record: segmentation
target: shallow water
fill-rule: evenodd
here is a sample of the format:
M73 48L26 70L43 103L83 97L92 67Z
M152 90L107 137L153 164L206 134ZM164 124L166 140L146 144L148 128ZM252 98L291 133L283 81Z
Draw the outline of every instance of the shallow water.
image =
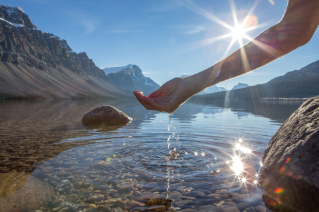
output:
M186 103L173 114L169 122L169 114L146 110L135 101L47 101L43 102L0 102L0 140L1 144L0 157L0 210L8 211L14 208L20 211L34 211L38 209L44 211L109 211L120 212L127 210L144 210L131 200L142 202L144 198L161 198L173 200L171 210L192 209L198 211L226 210L235 207L242 211L250 206L252 211L265 211L265 206L261 197L262 191L258 186L258 175L261 156L270 139L281 125L303 102L261 102L255 101L219 102L209 105ZM130 124L120 128L89 129L81 125L81 119L84 114L96 107L108 104L113 105L135 119Z

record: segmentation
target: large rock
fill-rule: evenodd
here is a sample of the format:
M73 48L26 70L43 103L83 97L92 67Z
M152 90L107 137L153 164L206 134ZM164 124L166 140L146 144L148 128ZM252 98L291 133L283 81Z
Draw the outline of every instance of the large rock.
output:
M129 123L133 119L121 111L111 106L107 105L103 106L96 108L85 115L84 115L82 119L82 123L87 126L94 125L104 124L106 126L121 125Z
M270 141L263 155L262 160L263 166L260 173L262 181L261 182L268 195L276 199L279 207L281 202L302 210L303 211L318 211L319 205L319 96L308 100L299 107L279 129ZM264 200L266 205L275 201L268 202Z
M34 211L45 205L45 203L49 201L54 194L52 187L45 182L42 181L37 178L24 173L20 173L21 177L18 176L16 172L11 172L4 178L4 182L9 183L16 183L16 187L20 189L15 191L12 188L15 184L13 186L9 186L8 189L5 187L1 187L7 190L0 194L8 195L5 197L0 197L0 212L6 212L19 211L21 212ZM13 179L12 177L18 177ZM24 178L27 177L27 179Z

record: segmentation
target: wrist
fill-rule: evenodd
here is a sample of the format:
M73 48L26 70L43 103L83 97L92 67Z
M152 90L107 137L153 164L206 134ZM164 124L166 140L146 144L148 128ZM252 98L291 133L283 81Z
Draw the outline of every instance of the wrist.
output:
M202 91L207 88L203 85L205 84L202 80L200 76L201 75L196 74L185 78L183 78L183 82L185 85L187 89L189 94L192 96Z

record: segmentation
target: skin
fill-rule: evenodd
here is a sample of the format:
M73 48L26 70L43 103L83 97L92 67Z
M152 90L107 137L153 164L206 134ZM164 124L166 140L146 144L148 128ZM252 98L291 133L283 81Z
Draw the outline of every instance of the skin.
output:
M143 95L142 91L135 91L134 94L139 102L148 110L164 111L170 113L172 113L192 96L220 82L236 77L254 70L294 50L310 41L319 24L319 0L289 0L285 14L280 22L263 32L258 36L223 60L203 71L185 78L175 78L165 83L157 90L153 92L148 96Z

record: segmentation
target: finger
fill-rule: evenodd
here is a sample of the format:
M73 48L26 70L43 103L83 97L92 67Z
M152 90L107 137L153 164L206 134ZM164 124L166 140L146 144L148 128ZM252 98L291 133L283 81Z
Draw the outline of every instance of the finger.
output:
M155 98L159 97L163 95L162 88L163 87L161 87L147 96L150 98Z
M149 98L143 95L143 93L139 91L135 91L134 94L139 102L147 109L150 110L156 110L157 106L156 108L156 104L154 104L154 102Z

